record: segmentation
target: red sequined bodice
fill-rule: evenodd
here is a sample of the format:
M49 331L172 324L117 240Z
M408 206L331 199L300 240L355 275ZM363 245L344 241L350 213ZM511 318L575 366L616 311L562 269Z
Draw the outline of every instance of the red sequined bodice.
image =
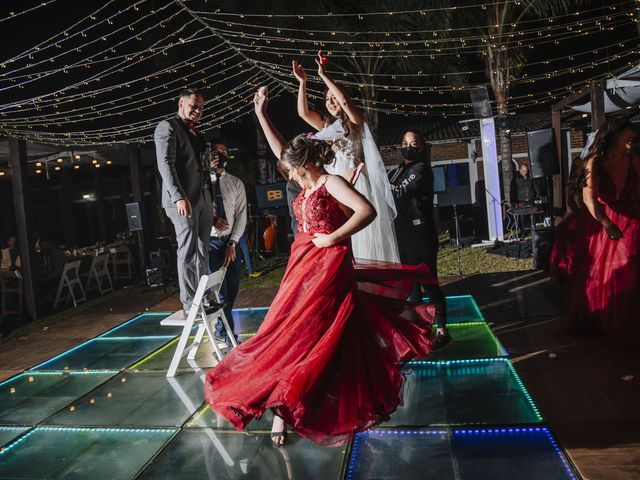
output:
M336 230L340 227L347 221L347 217L341 208L339 203L329 193L326 189L325 183L309 195L305 201L304 190L299 194L293 202L293 206L296 217L298 221L298 231L301 232L305 231L305 219L306 221L306 232L332 232Z

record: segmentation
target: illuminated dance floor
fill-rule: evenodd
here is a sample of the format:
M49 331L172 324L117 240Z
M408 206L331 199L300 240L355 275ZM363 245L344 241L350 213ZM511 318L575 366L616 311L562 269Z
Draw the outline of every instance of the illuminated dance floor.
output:
M508 353L491 331L472 296L447 297L450 315L449 327L454 343L440 354L404 365L405 378L404 403L380 428L357 435L346 447L321 448L292 433L283 448L273 448L269 437L271 414L251 423L245 432L237 432L204 404L204 374L215 362L206 342L190 365L185 358L174 378L165 377L180 329L159 324L168 314L141 314L121 325L5 381L0 384L0 479L85 479L89 478L228 479L410 479L425 478L474 480L493 479L573 479L579 477L556 441L508 358ZM234 311L237 329L244 340L253 335L266 314L266 307Z

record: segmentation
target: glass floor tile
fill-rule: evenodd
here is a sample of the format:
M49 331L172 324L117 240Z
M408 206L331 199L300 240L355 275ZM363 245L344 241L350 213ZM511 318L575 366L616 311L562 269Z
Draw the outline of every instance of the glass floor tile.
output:
M462 295L458 296L446 296L447 314L447 323L483 322L485 320L477 304L472 295ZM423 299L424 303L429 301L429 297L424 297Z
M88 372L47 372L35 371L18 375L0 384L0 424L36 425L58 411L76 399L86 394L118 373L117 371Z
M165 372L123 372L70 405L47 421L51 425L145 427L158 426L179 427L202 406L204 399L204 371L179 374L172 378L165 378Z
M5 448L0 455L0 478L23 479L51 479L82 480L91 479L128 480L134 477L156 453L175 433L176 429L111 429L38 427Z
M256 333L259 327L268 311L268 307L263 307L259 308L253 308L233 309L234 328L235 332L242 337L251 335Z
M235 427L228 422L222 417L212 410L209 405L204 405L193 417L186 425L187 428L212 428L218 430L227 430L236 431ZM273 418L271 411L267 410L261 418L253 421L248 424L244 431L270 431Z
M435 352L429 355L428 360L434 361L495 357L507 356L508 353L496 338L487 324L483 322L467 323L449 324L447 328L453 340L453 342L443 350L439 352Z
M424 478L471 480L517 479L526 480L563 480L576 478L547 429L543 427L534 428L485 429L476 434L466 430L373 430L356 436L347 478L351 480L373 479L398 480Z
M5 426L0 426L0 454L2 451L2 447L10 442L29 429L31 427Z
M131 366L128 370L139 371L167 371L169 367L179 339L176 338L163 347L152 353L135 364ZM178 367L178 371L188 370L192 371L199 368L207 370L214 367L218 363L209 339L205 334L196 356L195 360L188 360L185 355L181 360ZM192 336L189 340L190 343L196 338Z
M114 337L92 339L49 360L36 366L31 370L82 370L87 369L91 370L110 369L115 370L124 368L141 359L170 341L171 337L161 337L131 338Z
M340 479L345 447L319 447L296 435L290 434L285 447L277 448L272 447L269 434L250 434L215 431L215 429L200 429L184 430L155 458L153 462L139 478L144 479L183 479L188 480L205 478L209 480L239 478L250 480L309 479L336 480Z
M180 327L161 326L160 322L171 314L165 312L163 313L148 313L139 315L103 334L99 337L134 337L157 336L178 336L183 329Z
M415 362L405 367L406 378L403 395L404 403L383 426L418 426L441 425L484 424L502 425L507 424L529 424L541 422L542 418L508 360L503 358L434 363L430 362Z

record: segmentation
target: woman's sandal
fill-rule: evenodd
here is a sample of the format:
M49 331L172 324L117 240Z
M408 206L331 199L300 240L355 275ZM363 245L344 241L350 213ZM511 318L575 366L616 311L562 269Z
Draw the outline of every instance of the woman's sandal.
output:
M283 431L270 432L272 444L275 447L279 447L283 446L286 442L288 433L286 427L286 423L284 423L284 419L279 415L274 412L274 416L279 418L282 419L283 423ZM283 437L283 442L281 443L277 443L276 440L277 437Z
M282 447L286 442L288 433L286 429L283 431L275 432L271 432L271 437L272 445L275 447ZM276 441L277 437L283 437L283 442L279 443Z

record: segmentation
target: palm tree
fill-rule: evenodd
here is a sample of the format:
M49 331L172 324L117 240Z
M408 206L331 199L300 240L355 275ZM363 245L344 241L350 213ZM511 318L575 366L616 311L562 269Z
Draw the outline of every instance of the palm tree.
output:
M467 35L482 35L485 40L482 55L486 69L486 74L489 80L494 94L498 117L498 130L503 178L504 198L510 198L510 183L513 175L511 142L508 130L508 99L511 80L516 78L520 68L516 65L522 65L526 57L523 48L518 48L512 41L521 21L531 19L542 19L549 16L567 13L571 8L581 6L583 0L504 0L488 6L482 10L474 9L459 9L459 15L454 22L469 28ZM465 0L465 4L477 4L476 0Z

